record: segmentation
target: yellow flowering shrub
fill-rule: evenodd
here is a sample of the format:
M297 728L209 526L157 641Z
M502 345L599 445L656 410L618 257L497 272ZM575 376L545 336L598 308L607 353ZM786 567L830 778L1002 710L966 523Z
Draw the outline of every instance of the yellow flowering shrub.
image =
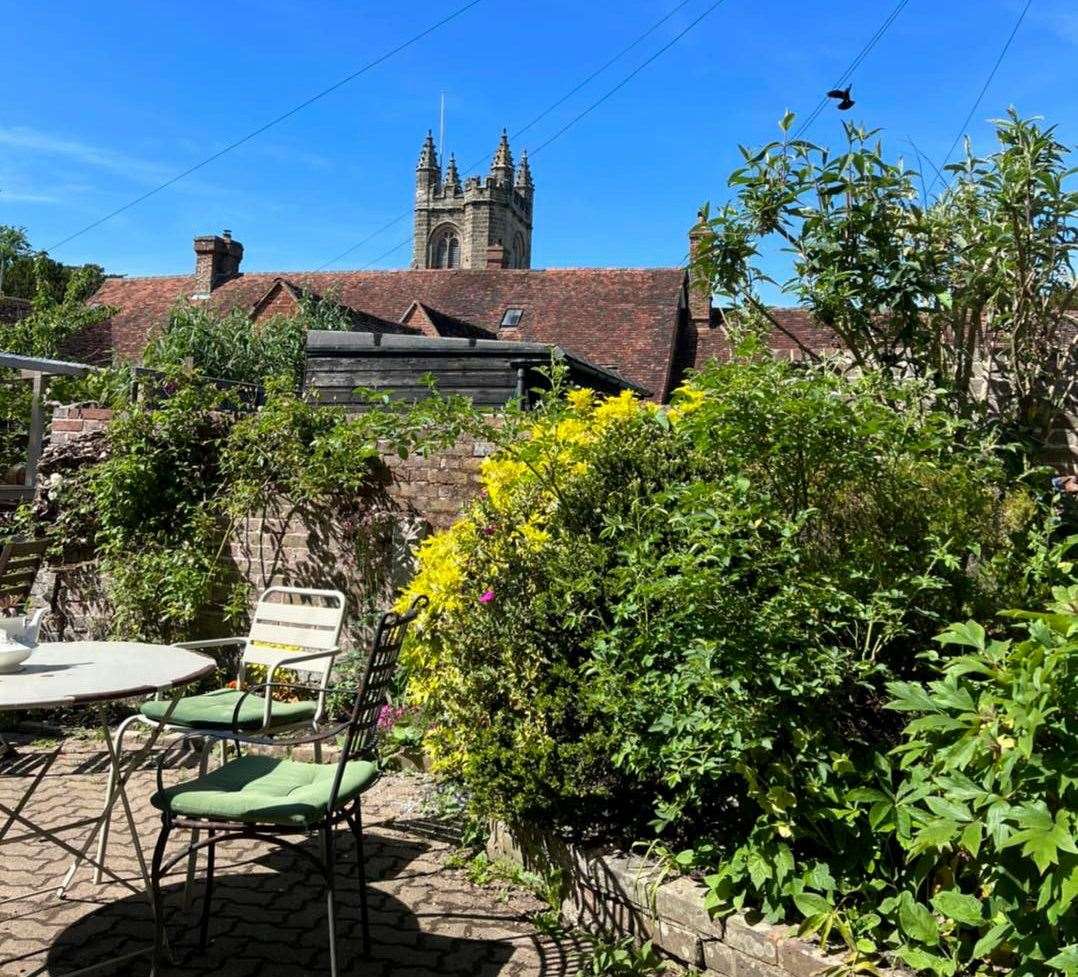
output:
M577 389L520 422L518 436L481 465L482 494L450 529L421 544L416 575L400 600L430 597L404 649L410 696L429 723L425 745L440 774L464 783L480 813L527 818L583 829L605 824L617 832L706 830L717 809L734 801L733 833L745 832L761 809L775 835L794 844L797 828L773 797L798 796L808 772L851 750L854 726L866 751L879 745L865 716L840 728L828 718L836 709L855 710L909 663L938 621L991 607L1032 602L1012 591L1023 577L1021 545L1043 510L1026 490L1009 491L991 446L958 431L958 421L931 409L922 386L880 388L873 377L852 381L792 364L769 361L710 369L677 391L668 408L625 393L610 398Z

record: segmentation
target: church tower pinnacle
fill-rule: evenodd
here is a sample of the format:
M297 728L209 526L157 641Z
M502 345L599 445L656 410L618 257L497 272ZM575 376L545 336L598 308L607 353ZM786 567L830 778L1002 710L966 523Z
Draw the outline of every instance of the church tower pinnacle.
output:
M422 146L417 166L417 200L419 194L435 190L439 186L441 174L435 145L432 133L429 129L426 138Z
M531 246L534 187L527 153L522 154L519 167L515 167L507 131L503 129L487 177L471 176L462 182L453 155L448 158L443 176L433 135L429 131L421 149L417 166L412 269L494 268L526 269L531 267Z
M453 195L461 193L461 184L454 156L451 154L448 161L443 182L443 190L446 195Z
M514 185L517 190L524 194L529 195L533 192L534 188L528 157L527 150L524 150L521 155L520 161L517 167Z
M514 169L512 154L509 145L507 131L503 128L499 145L493 158L490 172L490 176L500 185L512 186Z

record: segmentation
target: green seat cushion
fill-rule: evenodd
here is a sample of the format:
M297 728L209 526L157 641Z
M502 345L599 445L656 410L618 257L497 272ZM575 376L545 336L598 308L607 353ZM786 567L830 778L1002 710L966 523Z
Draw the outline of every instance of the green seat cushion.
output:
M304 825L317 821L326 815L337 766L294 761L264 756L245 756L230 761L197 779L159 791L151 799L152 806L175 815L201 819L263 824ZM338 794L338 807L358 796L375 778L379 768L374 762L355 760L346 764Z
M168 721L169 725L195 729L231 729L233 714L237 703L244 693L233 689L221 689L198 695L180 698ZM270 725L289 725L313 720L317 705L315 701L281 702L273 701ZM238 727L244 730L253 730L262 728L265 705L265 698L250 694L241 706ZM164 699L148 701L139 708L143 716L155 721L162 721L170 704Z

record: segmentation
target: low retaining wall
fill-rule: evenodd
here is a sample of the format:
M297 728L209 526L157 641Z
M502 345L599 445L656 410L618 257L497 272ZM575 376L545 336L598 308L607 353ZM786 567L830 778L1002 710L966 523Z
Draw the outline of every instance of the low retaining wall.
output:
M494 824L486 849L489 857L506 859L541 875L560 870L566 885L561 915L567 923L614 937L632 936L640 942L650 939L656 948L682 966L702 971L703 977L815 977L842 963L841 955L822 953L817 946L795 937L793 927L765 923L739 913L722 920L712 920L703 905L707 887L685 876L669 878L656 863L639 858L608 855L577 848L549 833ZM898 977L903 971L880 970Z

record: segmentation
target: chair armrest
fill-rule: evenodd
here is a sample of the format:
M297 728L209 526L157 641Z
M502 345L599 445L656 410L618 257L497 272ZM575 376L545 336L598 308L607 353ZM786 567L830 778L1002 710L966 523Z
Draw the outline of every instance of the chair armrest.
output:
M241 644L245 644L248 640L247 636L239 637L233 637L206 639L184 642L178 642L173 645L175 647L187 650L193 650L206 649Z
M239 735L241 731L238 726L240 713L244 702L251 695L261 690L270 690L274 688L303 689L319 693L323 692L320 686L303 683L273 682L266 682L246 688L234 708L231 723L232 733L225 738L233 739L233 734ZM267 706L263 723L263 730L267 727L271 712L272 694L267 694Z
M340 650L339 646L335 646L331 648L322 650L318 652L295 656L291 656L280 660L273 666L274 670L281 668L286 668L308 661L328 657L333 658Z

